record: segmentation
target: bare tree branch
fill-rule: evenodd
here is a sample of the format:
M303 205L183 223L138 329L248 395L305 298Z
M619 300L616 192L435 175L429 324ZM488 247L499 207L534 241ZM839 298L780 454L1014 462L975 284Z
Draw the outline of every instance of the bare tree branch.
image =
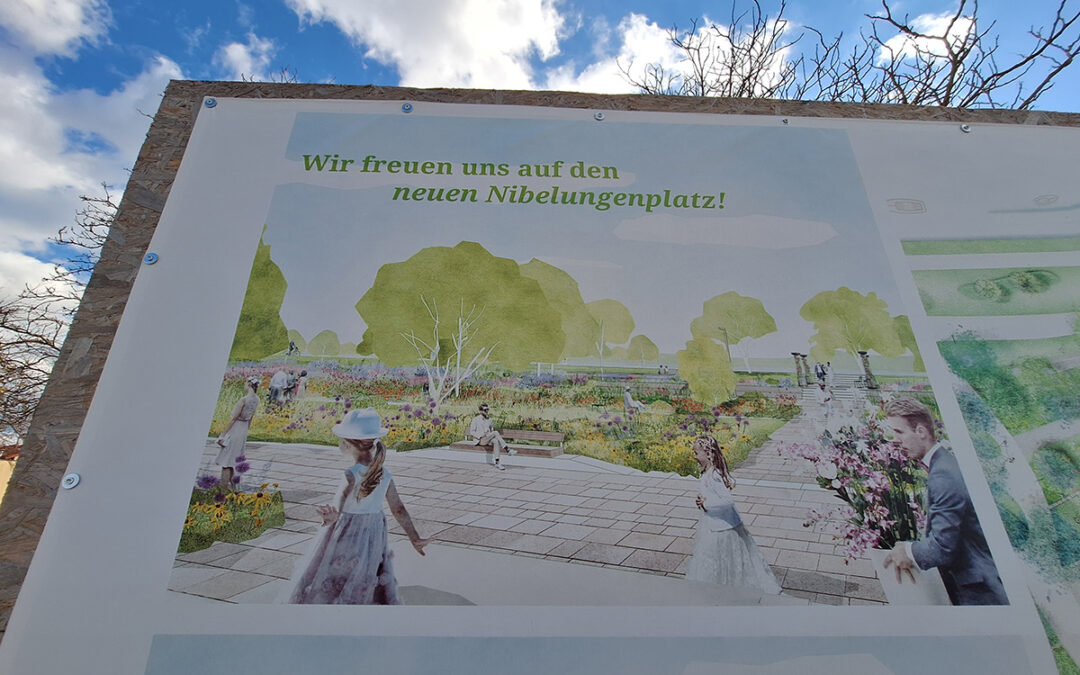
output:
M870 23L854 37L846 40L843 33L829 39L812 26L793 30L784 16L786 4L781 0L773 17L763 8L759 0L733 0L728 24L705 27L692 19L689 30L670 29L667 36L681 59L676 66L652 63L636 68L633 62L618 65L626 80L645 93L655 94L933 105L969 108L1031 108L1080 53L1080 13L1068 7L1070 0L1061 0L1050 23L1027 31L1031 42L1026 51L1003 58L996 22L980 22L978 0L961 0L954 12L942 17L898 17L885 0L879 14L865 15Z
M28 286L15 296L0 301L0 438L6 446L16 444L26 432L81 297L116 214L117 206L107 185L103 185L103 196L82 196L83 207L76 216L74 225L62 227L51 241L68 251L68 257L54 266L52 272L36 284Z

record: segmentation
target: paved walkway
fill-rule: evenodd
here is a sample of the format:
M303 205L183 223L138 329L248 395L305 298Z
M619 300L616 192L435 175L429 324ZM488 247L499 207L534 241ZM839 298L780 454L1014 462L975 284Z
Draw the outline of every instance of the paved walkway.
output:
M846 564L831 533L811 531L803 526L809 508L833 506L836 498L818 487L809 468L780 458L775 448L780 441L812 441L818 427L808 415L789 422L737 470L736 502L747 526L786 592L783 597L763 597L747 590L687 583L682 579L691 554L697 516L695 479L644 473L582 457L504 458L509 470L498 473L482 455L439 448L388 455L387 466L422 536L435 538L423 559L411 550L394 520L389 518L399 581L408 604L745 604L772 603L877 604L886 600L869 561L859 560ZM252 482L279 482L286 502L286 524L244 544L216 543L206 550L179 556L169 587L190 595L233 602L274 602L317 529L316 505L330 502L347 462L334 447L249 442ZM208 440L204 464L211 466L217 448ZM564 602L551 589L577 586ZM520 572L527 567L529 584ZM522 588L536 588L531 596Z

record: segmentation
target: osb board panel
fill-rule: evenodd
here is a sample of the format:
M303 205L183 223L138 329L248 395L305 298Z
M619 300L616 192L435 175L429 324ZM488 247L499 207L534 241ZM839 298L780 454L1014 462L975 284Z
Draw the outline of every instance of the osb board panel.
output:
M593 109L787 116L1080 126L1080 114L983 110L971 111L943 108L806 102L627 95L611 96L564 92L428 89L364 86L174 81L167 89L131 175L118 214L32 424L0 510L0 632L4 629L39 539L86 414L134 280L181 161L192 127L204 97L290 99L396 100L481 104L524 105Z

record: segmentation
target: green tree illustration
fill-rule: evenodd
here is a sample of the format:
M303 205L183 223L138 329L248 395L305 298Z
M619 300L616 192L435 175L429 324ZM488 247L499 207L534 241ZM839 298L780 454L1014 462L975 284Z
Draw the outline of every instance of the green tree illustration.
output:
M694 399L712 405L728 400L733 396L737 382L726 347L706 337L695 337L686 343L686 348L677 352L679 374L688 384Z
M287 328L280 317L280 310L287 287L287 282L279 267L271 259L270 246L263 243L261 235L253 264L229 358L234 361L245 360L259 360L288 348L289 337Z
M837 349L843 349L855 357L859 351L874 351L885 357L900 356L905 350L902 345L891 315L887 312L887 303L872 292L865 295L844 286L834 291L825 291L814 296L803 305L800 311L802 318L813 323L817 331L811 338L811 355L820 362L831 360Z
M558 311L562 319L562 328L566 338L562 358L589 356L595 352L600 333L600 326L590 313L581 295L578 283L566 272L549 264L534 258L530 262L520 266L521 274L538 282L545 296L553 307Z
M751 369L749 339L754 339L775 332L777 328L774 318L766 311L761 301L755 298L741 295L733 290L711 298L704 303L702 315L694 319L691 324L691 334L695 337L703 337L724 342L729 346L740 345L745 368L748 373Z
M593 345L593 352L599 356L601 372L603 372L603 357L610 353L609 345L619 345L628 341L634 329L635 324L630 311L619 301L612 299L604 299L587 303L586 308L600 328L599 334Z
M911 326L909 317L905 315L894 316L894 326L903 349L911 351L914 357L913 365L913 369L921 372L925 372L925 366L920 352Z
M342 346L336 333L330 330L323 330L314 337L307 345L308 351L311 355L318 356L336 356L343 353Z
M472 306L483 310L483 319L476 327L468 348L474 350L495 346L490 359L514 370L524 369L532 362L556 362L563 353L565 342L561 316L545 296L538 281L521 275L520 266L513 260L494 256L475 242L462 242L453 247L431 247L423 249L405 261L383 265L378 271L374 282L355 306L368 327L355 351L362 354L375 354L381 362L393 366L418 363L416 348L403 336L431 334L432 319L423 301L456 311L463 306L467 313ZM440 342L449 341L457 323L447 321L440 329ZM473 352L463 355L467 361Z

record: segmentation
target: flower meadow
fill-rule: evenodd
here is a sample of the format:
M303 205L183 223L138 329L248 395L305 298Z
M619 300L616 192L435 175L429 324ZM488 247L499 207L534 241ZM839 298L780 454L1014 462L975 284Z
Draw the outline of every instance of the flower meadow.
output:
M244 379L259 377L260 404L249 430L248 440L329 445L339 443L331 430L351 408L374 407L390 432L383 441L397 451L443 446L463 439L480 402L490 405L495 427L564 432L566 451L649 471L668 471L695 476L698 470L690 449L696 435L713 434L724 447L734 465L768 440L769 435L801 411L793 394L753 392L712 407L687 397L685 387L673 382L653 383L633 375L603 376L560 372L536 374L491 373L474 377L460 387L458 393L437 406L426 396L424 371L370 364L347 366L328 360L304 364L308 374L305 396L282 404L267 402L268 381L278 369L300 367L268 363L236 363L225 373L209 434L216 437L226 425L237 400L242 396ZM622 387L632 386L635 399L647 405L645 412L629 415L623 408Z
M189 553L209 547L215 540L236 543L256 538L270 527L281 527L285 522L283 499L277 484L263 483L256 492L246 492L235 490L232 486L220 485L217 476L203 475L198 478L193 491L178 547L178 553ZM238 472L243 463L236 467Z
M879 422L871 414L859 424L842 427L834 433L825 430L817 444L786 444L780 447L780 454L788 459L807 460L815 467L818 485L836 495L842 503L824 512L812 509L805 525L823 530L832 529L843 542L846 557L853 559L862 557L869 548L892 549L899 541L915 541L926 524L924 499L926 474L920 463L907 457L894 442L887 440Z

